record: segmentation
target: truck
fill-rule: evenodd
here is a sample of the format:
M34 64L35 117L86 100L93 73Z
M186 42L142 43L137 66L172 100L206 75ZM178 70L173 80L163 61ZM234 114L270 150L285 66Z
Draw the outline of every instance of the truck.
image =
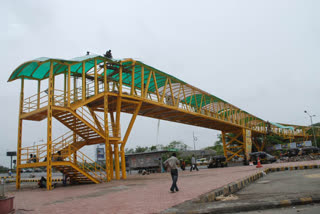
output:
M170 151L164 151L159 151L149 152L139 153L127 154L125 155L126 161L126 167L127 171L136 170L140 173L144 170L148 172L154 173L157 172L161 172L163 167L162 164L164 160L162 160L162 156Z

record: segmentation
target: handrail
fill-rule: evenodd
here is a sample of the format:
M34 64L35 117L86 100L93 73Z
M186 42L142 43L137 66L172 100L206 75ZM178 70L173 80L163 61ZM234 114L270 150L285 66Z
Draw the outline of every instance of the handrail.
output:
M75 159L72 152L74 148L71 144L69 145L68 146L68 156L65 158L69 158L70 161L74 163L81 169L85 171L92 176L101 181L105 181L106 179L105 168L95 162L90 158L80 151L78 149L77 154L77 159ZM79 158L82 161L78 161ZM95 163L93 164L90 163Z
M57 142L52 144L52 157L53 161L58 161L58 157L61 157L65 161L69 161L76 164L79 168L85 171L92 176L101 181L104 181L106 178L105 171L104 167L96 163L90 158L80 151L79 149L72 145L73 141L73 132L67 132L53 141ZM21 155L21 161L27 163L42 162L46 160L47 152L47 144L41 144L33 146L25 147L20 149ZM36 155L36 159L29 159L30 154ZM77 159L75 159L73 155L76 151L77 155ZM65 151L58 155L58 151ZM80 140L76 142L81 142Z
M93 125L98 131L101 127L103 132L104 130L104 120L97 114L95 114L96 117L98 121L98 125L96 122L92 117L94 116L86 109L85 110L85 106L80 106L76 111L76 113L87 121L92 125ZM109 135L114 137L118 137L122 135L121 134L120 132L118 136L114 136L113 132L112 131L112 125L110 121L108 126L109 130Z
M171 97L170 99L166 97L163 101L163 103L169 106L173 106L194 113L200 114L221 120L237 125L257 131L264 133L267 133L266 123L258 123L254 120L245 122L243 120L249 116L255 118L253 115L247 114L244 118L241 114L233 114L232 104L231 108L223 106L224 110L220 112L215 112L214 109L218 106L212 107L208 106L200 107L191 106L190 103L182 102L179 97L174 97L174 101L179 103L173 105ZM46 104L48 96L45 89L44 91L40 92L40 98L38 104L38 95L36 94L24 99L23 112L29 112L33 111ZM63 106L67 106L67 95L65 91L57 89L54 89L54 105ZM298 128L294 130L287 130L281 129L281 131L276 128L271 126L274 133L285 136L293 136L305 133L305 128ZM142 98L157 102L162 102L157 99L159 99L158 95L154 92L148 91L146 95L141 93L140 89L135 87L133 96L144 97ZM81 86L70 91L70 103L73 103L82 100L82 88ZM94 82L90 82L86 84L86 97L90 97L95 95ZM117 92L118 88L117 86L118 82L113 81L109 81L108 86L108 90ZM131 86L123 85L122 88L124 94L129 94L131 90ZM104 84L99 81L98 88L98 93L104 91ZM99 128L95 121L91 120L91 124L95 126L95 128ZM103 120L97 115L97 118L101 125ZM164 91L158 91L159 95L163 96ZM113 130L109 129L110 133ZM104 127L103 125L100 127ZM89 119L88 117L85 118Z

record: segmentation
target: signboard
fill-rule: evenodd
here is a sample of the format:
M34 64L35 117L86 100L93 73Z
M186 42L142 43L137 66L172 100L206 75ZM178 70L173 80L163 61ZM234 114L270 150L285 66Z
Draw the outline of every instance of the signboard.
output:
M296 148L296 144L297 143L294 142L290 143L290 148Z
M305 141L304 144L304 146L308 146L306 147L311 146L312 146L312 142L310 141Z
M275 147L275 150L281 150L282 147L281 144L277 144L273 147Z
M245 138L246 150L245 154L248 161L250 157L249 156L249 155L252 151L252 141L251 134L251 130L245 130Z
M10 151L12 152L7 152L7 156L16 156L16 152L14 151Z
M105 155L104 148L97 148L97 159L98 161L105 160Z

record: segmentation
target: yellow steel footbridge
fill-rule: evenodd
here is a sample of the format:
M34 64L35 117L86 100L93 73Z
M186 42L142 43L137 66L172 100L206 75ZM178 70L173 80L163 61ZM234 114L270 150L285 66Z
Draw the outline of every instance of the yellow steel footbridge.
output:
M51 189L52 181L52 169L55 168L71 178L72 182L83 183L98 183L122 178L126 180L125 157L124 149L137 115L208 128L222 131L222 136L225 156L229 160L236 156L241 157L247 156L253 145L260 151L264 148L265 142L258 143L256 138L268 134L277 134L289 139L300 138L307 139L309 127L274 123L270 123L251 114L217 97L188 84L172 76L134 59L114 60L97 55L87 55L69 60L49 58L40 58L24 63L14 70L8 81L21 79L21 86L17 150L17 166L16 187L20 188L21 177L20 172L22 168L35 167L47 167L47 189ZM47 118L47 139L45 144L28 147L22 147L22 129L24 120L40 121ZM106 153L106 166L101 166L80 151L83 146L105 143ZM52 138L52 121L53 117L71 130L58 138ZM24 80L31 80L37 82L37 90L33 96L25 97L24 92ZM120 119L122 111L133 115L126 130L120 130Z

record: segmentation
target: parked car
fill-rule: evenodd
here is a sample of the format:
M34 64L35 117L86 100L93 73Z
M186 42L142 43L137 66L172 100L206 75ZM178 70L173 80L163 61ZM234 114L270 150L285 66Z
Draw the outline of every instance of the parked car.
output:
M199 164L204 163L208 163L208 162L206 158L200 158L202 159L198 159L195 161Z
M250 156L250 157L249 161L255 163L253 164L257 164L257 160L259 156L260 161L262 164L266 164L276 162L276 158L273 156L265 152L254 152L249 154Z
M220 166L221 167L227 167L227 165L228 165L225 157L221 155L219 156L213 156L209 161L209 165L206 167L211 168L216 168Z
M320 148L314 147L305 147L301 149L302 153L302 155L317 154L320 152L319 149Z
M31 168L25 168L21 169L21 172L24 173L29 173L33 172L33 169Z

